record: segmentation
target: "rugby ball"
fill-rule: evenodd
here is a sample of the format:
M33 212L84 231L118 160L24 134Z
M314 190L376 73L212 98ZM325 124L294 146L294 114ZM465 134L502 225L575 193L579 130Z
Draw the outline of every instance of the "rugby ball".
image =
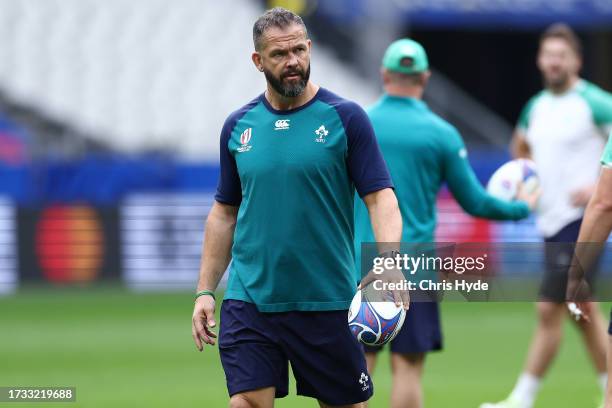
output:
M524 159L515 159L506 163L496 170L490 179L487 185L487 192L497 198L508 201L516 199L519 184L522 183L527 192L533 192L539 187L539 181L535 165L532 160Z
M357 340L366 345L373 346L380 346L392 340L402 328L406 314L406 310L400 305L398 308L392 300L371 302L368 298L366 292L359 290L354 296L348 312L348 322L350 331Z

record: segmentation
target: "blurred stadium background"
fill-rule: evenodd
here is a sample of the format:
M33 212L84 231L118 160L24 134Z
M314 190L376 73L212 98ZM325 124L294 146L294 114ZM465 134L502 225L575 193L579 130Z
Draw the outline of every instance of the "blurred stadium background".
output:
M612 91L612 2L608 0L287 0L283 1L143 0L0 0L0 386L77 386L77 402L68 406L224 407L227 401L224 380L216 348L197 354L190 338L191 296L197 277L204 220L212 202L218 173L218 136L225 116L264 90L265 81L250 63L252 23L265 8L278 5L294 9L304 17L314 42L312 80L367 107L380 94L379 61L389 41L408 35L425 45L435 74L425 97L432 108L459 128L469 147L471 162L483 184L497 166L509 158L507 148L514 122L525 101L542 86L534 63L540 31L550 23L563 20L577 29L585 47L584 77ZM532 307L528 304L444 304L446 351L432 356L424 381L428 407L475 407L479 402L505 396L519 370L533 324ZM567 341L538 402L537 407L593 407L598 396L594 378L574 332L568 329ZM446 191L440 193L439 241L536 241L533 221L500 224L474 219L462 214ZM374 377L377 391L371 407L387 407L390 376L384 363ZM287 407L313 406L309 401L291 396L278 404Z

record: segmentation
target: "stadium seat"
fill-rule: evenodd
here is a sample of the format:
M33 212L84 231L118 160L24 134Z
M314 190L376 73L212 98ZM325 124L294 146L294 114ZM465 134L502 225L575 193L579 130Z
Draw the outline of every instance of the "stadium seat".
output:
M257 4L246 0L227 2L188 0L133 0L129 2L114 0L0 0L0 88L16 101L30 106L89 135L105 145L124 152L159 150L173 151L186 158L216 160L218 149L218 134L226 116L264 90L264 78L253 68L250 58L252 50L251 34L252 24L262 11ZM315 47L312 79L338 93L361 103L373 102L378 91L376 82L367 86L329 52Z

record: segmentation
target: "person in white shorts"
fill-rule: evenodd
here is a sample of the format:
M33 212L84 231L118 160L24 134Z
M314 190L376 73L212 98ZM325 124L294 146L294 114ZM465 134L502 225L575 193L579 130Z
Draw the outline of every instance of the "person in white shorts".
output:
M535 162L540 179L542 192L537 214L537 227L545 242L546 267L537 305L538 322L523 371L509 397L500 403L483 403L480 408L531 408L537 396L541 381L554 359L561 343L563 317L568 314L565 302L568 269L573 253L572 243L576 242L584 210L594 190L600 169L599 160L612 125L612 95L579 77L581 66L581 47L579 39L567 25L555 24L547 29L541 37L537 63L546 87L528 102L520 117L511 145L514 156L531 158ZM599 378L603 390L606 384L606 325L601 313L593 313L590 322L580 321L576 322Z

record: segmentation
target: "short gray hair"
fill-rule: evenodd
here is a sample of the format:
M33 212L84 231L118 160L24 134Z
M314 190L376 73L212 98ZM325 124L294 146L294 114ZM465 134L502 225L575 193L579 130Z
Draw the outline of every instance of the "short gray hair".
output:
M307 38L308 35L307 30L302 18L298 15L286 9L280 7L276 7L268 10L258 18L253 27L253 40L255 49L259 51L261 48L261 38L267 29L274 27L283 29L293 24L301 25Z

